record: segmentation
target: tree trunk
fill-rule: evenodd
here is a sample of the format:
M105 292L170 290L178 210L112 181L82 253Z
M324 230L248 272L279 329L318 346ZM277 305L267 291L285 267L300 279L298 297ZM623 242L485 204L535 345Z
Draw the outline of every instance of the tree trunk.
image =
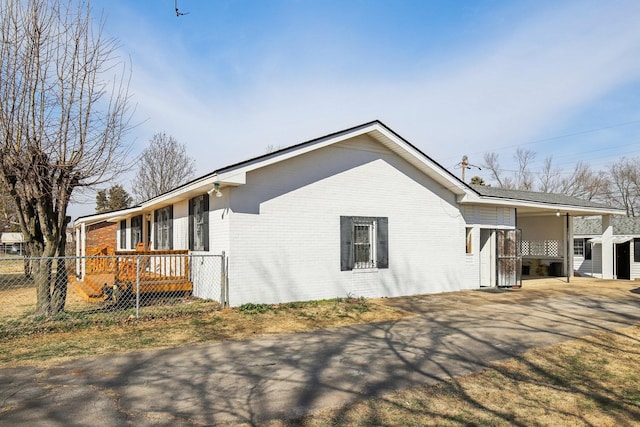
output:
M36 317L45 316L49 316L51 312L51 290L50 292L52 273L52 258L48 257L41 257L36 259L32 259L33 276L37 292L37 298L36 309L34 314Z
M51 309L51 314L56 314L64 311L66 301L68 282L68 276L66 270L66 261L65 257L66 251L66 236L64 232L63 235L58 246L58 256L56 259L56 269L55 282L53 286Z

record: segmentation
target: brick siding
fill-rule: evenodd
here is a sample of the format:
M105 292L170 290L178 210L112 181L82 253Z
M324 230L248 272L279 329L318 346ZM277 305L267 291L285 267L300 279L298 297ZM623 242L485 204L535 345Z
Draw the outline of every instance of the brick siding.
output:
M117 223L105 222L100 222L100 223L89 225L86 230L86 248L103 247L108 247L116 250L116 243Z

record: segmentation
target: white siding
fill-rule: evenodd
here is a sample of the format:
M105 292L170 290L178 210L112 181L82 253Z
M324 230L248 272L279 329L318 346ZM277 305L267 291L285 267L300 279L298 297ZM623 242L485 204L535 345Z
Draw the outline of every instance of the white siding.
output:
M464 205L462 208L462 213L467 224L471 225L474 224L479 225L483 228L511 228L515 227L516 217L515 209L511 208L471 205Z
M456 204L454 195L381 146L364 136L350 143L324 148L248 174L246 185L227 190L231 212L229 233L230 249L230 305L254 302L269 303L342 297L347 295L377 297L450 291L476 286L465 283L462 266L465 262L465 223ZM389 269L340 271L340 216L388 217Z
M472 227L472 233L471 240L472 251L469 255L465 253L464 274L465 287L468 288L479 287L480 283L479 279L480 271L479 257L480 251L480 227Z
M173 205L173 250L184 250L189 248L188 231L188 200L184 200Z
M464 269L464 288L476 288L480 287L481 263L480 259L481 255L480 250L480 237L481 229L510 229L515 228L516 222L516 212L514 208L490 206L470 205L463 205L461 211L467 226L473 228L472 239L472 254L466 254ZM488 265L492 266L495 261L493 258Z
M519 217L518 222L518 228L523 229L522 241L536 241L553 240L564 241L565 237L564 224L566 220L564 216L554 216L528 217ZM564 253L563 247L560 253Z
M581 256L574 256L573 258L574 270L578 272L581 276L600 277L602 276L601 265L602 265L601 261L602 245L600 244L592 245L592 254L591 260L586 260Z

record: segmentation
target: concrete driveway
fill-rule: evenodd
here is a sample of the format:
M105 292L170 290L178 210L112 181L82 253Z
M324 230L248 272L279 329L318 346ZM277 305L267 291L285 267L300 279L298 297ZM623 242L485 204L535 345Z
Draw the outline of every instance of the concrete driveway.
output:
M640 322L640 283L628 282L577 280L568 285L561 280L526 282L521 290L506 291L490 290L386 299L385 303L416 314L401 321L370 324L306 333L288 334L241 341L208 344L71 361L49 368L20 368L0 370L0 425L78 426L147 425L213 425L254 424L274 418L289 418L402 388L432 383L479 369L491 362L515 356L529 348L548 345L601 331L617 330Z

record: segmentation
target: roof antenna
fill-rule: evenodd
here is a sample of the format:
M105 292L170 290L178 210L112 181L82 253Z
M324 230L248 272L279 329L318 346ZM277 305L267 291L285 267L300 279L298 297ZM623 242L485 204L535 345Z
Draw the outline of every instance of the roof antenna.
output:
M176 15L177 17L186 15L190 13L191 12L180 12L178 7L177 0L174 0L175 9Z

